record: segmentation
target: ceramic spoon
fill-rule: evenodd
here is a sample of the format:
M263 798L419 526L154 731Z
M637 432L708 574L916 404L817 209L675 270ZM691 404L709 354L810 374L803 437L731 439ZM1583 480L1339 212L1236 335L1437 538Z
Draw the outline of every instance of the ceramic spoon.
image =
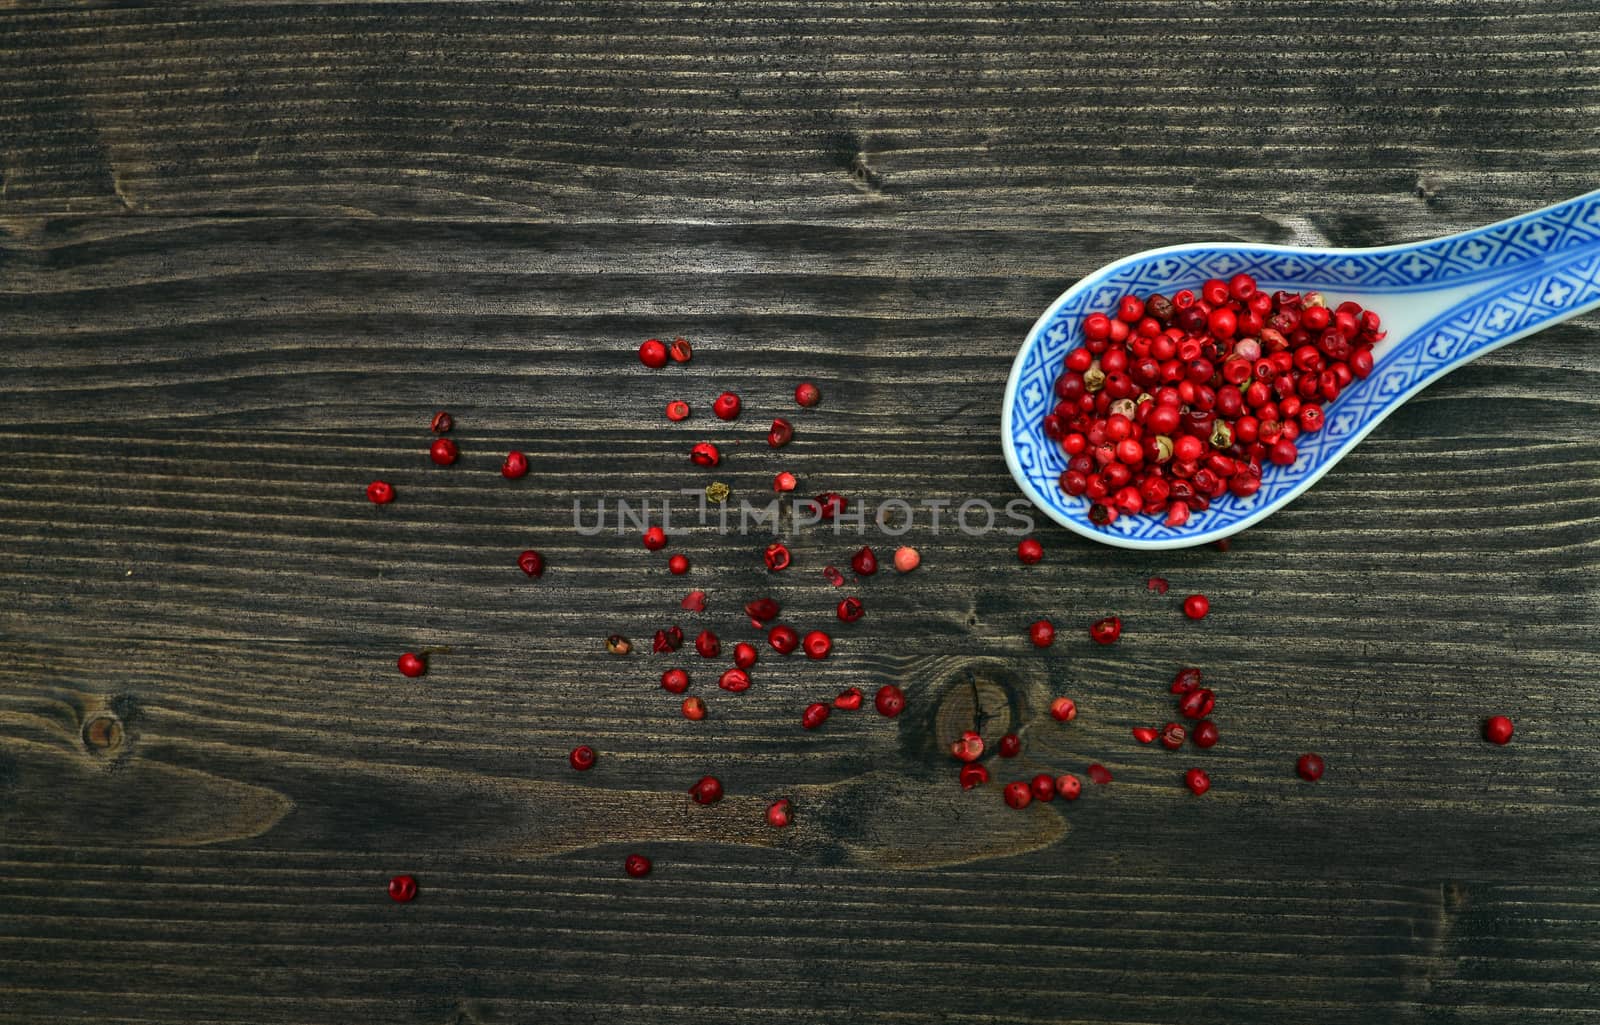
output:
M1226 243L1189 244L1145 251L1107 265L1081 279L1045 311L1031 329L1013 365L1002 404L1002 439L1007 464L1024 493L1047 515L1077 533L1114 546L1139 549L1183 548L1224 538L1262 520L1311 486L1403 402L1443 375L1482 354L1600 305L1600 190L1546 209L1460 234L1417 243L1366 249L1321 249ZM1292 466L1264 466L1260 491L1245 500L1226 494L1180 527L1167 527L1160 517L1122 515L1106 526L1090 522L1088 499L1066 495L1057 483L1067 458L1057 443L1044 436L1042 422L1056 402L1053 386L1067 352L1082 344L1081 322L1091 313L1113 309L1121 295L1199 289L1208 278L1227 279L1240 272L1251 274L1262 290L1320 291L1330 307L1351 299L1379 313L1388 337L1374 349L1375 366L1368 378L1355 382L1327 407L1323 430L1296 438L1299 458Z

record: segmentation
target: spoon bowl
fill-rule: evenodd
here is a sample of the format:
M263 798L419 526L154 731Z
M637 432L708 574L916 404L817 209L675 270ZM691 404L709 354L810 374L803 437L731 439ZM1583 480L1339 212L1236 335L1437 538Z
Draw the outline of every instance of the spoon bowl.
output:
M1046 515L1079 534L1116 547L1153 550L1194 546L1230 536L1282 508L1317 481L1395 409L1435 379L1487 352L1600 305L1600 190L1536 212L1463 233L1417 243L1363 249L1313 248L1227 243L1186 244L1139 252L1093 271L1061 295L1035 322L1014 361L1002 406L1002 441L1008 467L1026 496ZM1161 517L1122 515L1104 526L1090 521L1088 499L1066 495L1057 482L1068 461L1059 444L1044 435L1043 418L1055 406L1054 384L1067 353L1082 344L1082 322L1090 313L1111 311L1123 295L1198 289L1209 279L1228 279L1241 272L1252 276L1263 291L1321 292L1330 308L1350 299L1380 315L1387 337L1375 347L1373 372L1353 382L1326 409L1323 429L1297 437L1298 459L1290 466L1264 466L1260 490L1243 500L1227 493L1179 527L1168 527Z

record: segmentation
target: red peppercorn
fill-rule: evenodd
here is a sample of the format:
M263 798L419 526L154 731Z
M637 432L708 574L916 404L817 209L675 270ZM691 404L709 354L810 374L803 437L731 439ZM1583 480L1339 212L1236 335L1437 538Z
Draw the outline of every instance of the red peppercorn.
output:
M1174 722L1169 722L1162 729L1160 737L1162 745L1169 750L1176 750L1180 748L1186 736L1186 730L1181 724Z
M1185 784L1195 796L1202 796L1211 788L1211 781L1209 775L1199 768L1191 768L1185 772L1184 780Z
M1003 792L1003 796L1006 804L1014 809L1023 809L1031 803L1033 796L1029 784L1019 781L1014 781L1006 785Z
M781 799L770 804L765 813L765 818L768 824L775 828L784 828L789 826L791 822L790 807L791 802L787 799Z
M541 576L544 571L544 562L540 553L534 550L526 550L518 556L517 563L520 569L528 576L536 578Z
M1208 598L1202 594L1194 594L1185 599L1183 609L1186 616L1193 620L1203 619L1208 614L1210 606Z
M1054 777L1045 773L1040 773L1031 779L1030 788L1033 799L1045 802L1054 801L1057 792Z
M1029 629L1030 638L1036 647L1048 647L1053 643L1055 632L1053 625L1050 621L1042 619L1032 623Z
M658 369L666 364L668 357L668 351L666 345L658 339L651 338L642 343L639 349L639 358L644 365L653 369Z
M817 629L806 634L802 642L802 646L808 658L815 660L825 659L831 651L831 638L824 632Z
M792 492L797 487L797 481L793 473L787 472L781 472L775 476L773 488L774 491L780 493Z
M1160 733L1153 728L1147 727L1133 727L1132 734L1135 740L1142 744L1149 744L1156 740Z
M1197 668L1191 667L1180 669L1174 678L1170 689L1172 694L1184 694L1197 688L1202 683L1202 671Z
M502 475L508 479L519 479L527 474L529 469L529 463L524 453L513 450L505 458L502 468Z
M669 571L675 575L681 575L687 572L690 567L690 563L687 557L681 554L675 554L669 559L668 564Z
M1010 758L1015 757L1021 753L1021 744L1020 737L1014 733L1007 733L1000 738L998 746L998 753L1001 757Z
M793 437L793 426L788 420L781 418L775 418L767 436L767 442L770 448L781 448L789 444Z
M769 571L778 572L787 568L791 563L791 555L786 546L780 542L774 542L765 549L764 560Z
M959 780L963 790L969 790L988 782L989 776L988 770L982 765L974 762L963 765L960 771Z
M705 658L716 658L720 653L720 641L716 634L708 629L698 634L695 640L695 648L698 654Z
M803 713L801 722L803 729L813 730L821 726L828 718L830 712L829 705L822 703L812 703L807 706Z
M1055 778L1056 793L1063 799L1070 801L1076 800L1080 796L1082 785L1080 780L1073 774L1063 774Z
M951 753L956 760L966 763L975 762L982 756L985 745L981 735L974 731L964 731L959 739L951 743Z
M1198 688L1182 695L1177 708L1185 718L1193 720L1203 719L1209 716L1215 707L1215 695L1210 689Z
M661 687L671 693L677 694L685 692L690 684L690 678L687 672L681 669L669 669L661 674Z
M660 526L652 526L646 530L642 537L642 544L647 550L656 551L664 548L668 541L668 537Z
M1122 623L1119 617L1111 616L1097 621L1090 626L1089 631L1091 638L1096 642L1103 645L1110 645L1119 639L1122 629Z
M734 663L737 668L747 669L756 664L758 657L758 651L754 645L744 642L738 642L734 649Z
M1042 559L1043 551L1041 543L1034 538L1025 538L1019 543L1017 551L1019 560L1024 564L1029 565L1037 563Z
M851 559L852 570L857 574L863 576L873 575L877 572L878 564L875 554L869 546L863 546Z
M837 616L841 621L849 623L855 622L862 618L864 611L864 606L860 599L855 597L848 597L839 602L837 609Z
M1050 713L1056 720L1064 722L1075 720L1077 713L1075 702L1071 699L1063 696L1053 700L1050 709Z
M914 547L902 546L896 550L893 560L894 565L897 571L903 573L908 573L916 569L920 564L920 554Z
M906 701L902 690L895 685L883 685L876 694L875 703L878 712L883 716L892 718L898 716L904 709Z
M678 422L691 417L691 408L688 402L675 400L668 403L666 407L666 416L669 421Z
M820 400L820 391L816 385L810 382L802 382L795 388L795 399L798 405L809 408L817 405Z
M704 591L695 590L688 593L680 603L682 608L689 611L699 612L704 611L706 604L706 595Z
M798 648L800 643L800 637L797 631L785 625L780 625L772 628L768 634L769 645L775 650L784 655L790 654Z
M721 800L723 796L723 787L719 779L712 776L704 776L688 790L695 803L703 805L713 804Z
M438 438L430 445L429 454L432 462L440 466L450 466L458 460L459 450L455 442L447 438Z
M821 520L826 521L831 521L844 512L849 502L842 496L832 491L819 496L815 500Z
M414 877L410 875L398 875L389 880L387 889L390 899L396 902L403 903L410 902L416 897L418 889L417 883Z
M398 668L401 674L407 677L414 678L423 675L426 670L426 663L424 659L412 652L405 652L398 658Z
M642 878L650 874L653 866L650 858L637 854L630 854L625 858L624 867L625 873L632 878Z
M1099 784L1108 784L1113 781L1113 777L1109 770L1099 763L1091 763L1087 768L1087 772L1092 782Z
M1304 780L1314 782L1321 778L1325 770L1324 760L1318 755L1313 753L1306 753L1299 758L1296 765L1296 772Z
M454 421L451 414L441 410L435 414L430 423L430 429L433 433L440 434L448 433L454 426Z
M1197 723L1191 734L1191 739L1196 746L1205 749L1215 746L1219 739L1219 734L1216 725L1208 718Z
M684 635L681 627L674 626L656 631L652 645L652 652L657 653L669 653L677 651L682 645Z
M695 445L691 448L690 458L695 465L707 468L719 466L720 462L720 452L715 444L703 442Z
M682 702L681 710L684 717L692 721L701 721L707 716L707 707L703 700L696 696L690 696Z
M860 708L863 700L863 695L858 688L852 687L841 693L834 699L833 704L836 709L853 711Z
M739 416L742 406L739 396L731 392L723 392L713 403L713 412L720 419L726 421L734 420Z
M572 768L579 771L586 771L594 766L598 756L592 746L582 745L573 749L569 755L569 762Z
M381 480L376 480L369 484L366 490L367 499L375 504L388 504L394 500L395 492L390 484Z
M758 627L762 624L776 618L780 613L780 605L770 597L751 601L745 605L745 612Z
M1514 733L1514 724L1508 717L1501 715L1494 715L1484 721L1484 735L1486 739L1497 745L1505 745L1511 740Z
M751 685L751 678L745 670L737 667L726 669L720 676L718 682L718 688L734 693L741 693L749 689Z
M678 337L673 342L669 348L669 355L674 362L687 363L692 359L693 351L691 343L686 338Z
M1153 593L1165 595L1169 588L1169 583L1165 578L1159 577L1150 577L1147 582L1147 590Z

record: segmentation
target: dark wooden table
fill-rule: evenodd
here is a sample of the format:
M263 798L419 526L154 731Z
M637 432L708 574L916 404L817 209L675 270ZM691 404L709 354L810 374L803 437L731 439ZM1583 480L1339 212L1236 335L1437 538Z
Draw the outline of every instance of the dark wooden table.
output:
M1035 315L1072 280L1117 254L1208 237L1343 246L1409 241L1492 221L1594 188L1600 16L1588 2L474 4L20 3L0 17L0 1023L911 1023L1600 1022L1600 639L1597 325L1590 315L1480 360L1418 397L1296 505L1217 552L1122 553L1041 524L1045 563L1019 567L1009 538L912 529L924 567L860 584L869 611L822 664L766 657L748 694L723 696L694 665L714 715L693 725L655 684L661 657L608 658L601 639L678 622L753 637L737 607L769 587L797 623L825 623L839 595L818 573L861 542L810 529L794 539L797 566L772 585L757 561L768 537L677 529L694 570L676 579L635 538L575 532L573 501L668 496L718 477L753 498L785 467L812 493L1003 502L1017 495L999 453L996 410L1012 354ZM978 702L996 733L1025 726L1029 751L1000 778L1103 761L1118 777L1076 803L1009 812L989 790L961 793L944 747ZM1176 756L1132 744L1128 726L1169 718L1165 680L1193 662L1221 693L1219 747ZM806 700L893 681L911 700L902 718L839 714L816 734L797 729ZM632 353L645 336L681 334L698 344L691 366L647 373ZM448 471L426 463L429 416L453 410L463 459ZM731 453L716 476L689 467L686 446L709 436ZM705 771L723 776L730 799L700 810L682 792ZM800 433L780 457L761 443L767 417L791 411ZM1082 627L1110 611L1127 619L1122 642L1099 650ZM739 389L749 411L736 427L706 415L720 389ZM759 822L766 800L794 796L797 824L781 835ZM1065 691L1083 711L1070 729L1039 722L1043 704ZM1516 718L1517 740L1499 750L1477 736L1492 711ZM1048 613L1063 630L1046 655L1026 644L1025 624ZM495 472L508 448L528 451L534 471L514 484ZM437 648L420 681L394 672L398 652ZM1195 800L1178 783L1190 763L1211 768L1215 789ZM801 413L788 395L802 377L822 385L824 404ZM373 477L393 480L401 498L380 510L361 495ZM586 741L602 753L589 775L569 771L565 752ZM1304 750L1329 761L1315 787L1293 777ZM530 545L551 567L533 584L513 564ZM421 881L412 905L384 895L397 871ZM1176 611L1191 590L1215 602L1198 625ZM704 616L676 611L689 586L711 592ZM623 877L624 854L655 858L649 880ZM682 396L697 419L669 426L660 409Z

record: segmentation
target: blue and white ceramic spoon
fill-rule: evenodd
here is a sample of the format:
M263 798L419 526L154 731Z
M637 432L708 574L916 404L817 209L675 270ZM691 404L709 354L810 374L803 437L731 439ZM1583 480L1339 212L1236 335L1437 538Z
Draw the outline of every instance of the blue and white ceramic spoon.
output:
M1047 515L1075 532L1110 545L1138 549L1167 549L1197 545L1229 536L1263 519L1311 486L1404 401L1443 375L1484 353L1600 306L1600 194L1599 190L1549 208L1464 233L1417 243L1367 249L1319 249L1227 243L1188 244L1140 252L1100 268L1067 290L1033 325L1012 367L1002 406L1002 439L1007 464L1024 493ZM1055 405L1053 386L1067 352L1081 344L1081 323L1090 313L1111 310L1122 295L1197 289L1209 278L1227 279L1241 272L1252 275L1262 290L1321 291L1330 306L1351 299L1379 313L1388 336L1374 349L1375 368L1327 407L1323 430L1296 438L1299 458L1292 466L1265 466L1260 491L1244 500L1228 494L1180 527L1167 527L1160 517L1121 516L1107 526L1090 522L1088 500L1065 495L1057 482L1068 457L1043 432L1043 418Z

